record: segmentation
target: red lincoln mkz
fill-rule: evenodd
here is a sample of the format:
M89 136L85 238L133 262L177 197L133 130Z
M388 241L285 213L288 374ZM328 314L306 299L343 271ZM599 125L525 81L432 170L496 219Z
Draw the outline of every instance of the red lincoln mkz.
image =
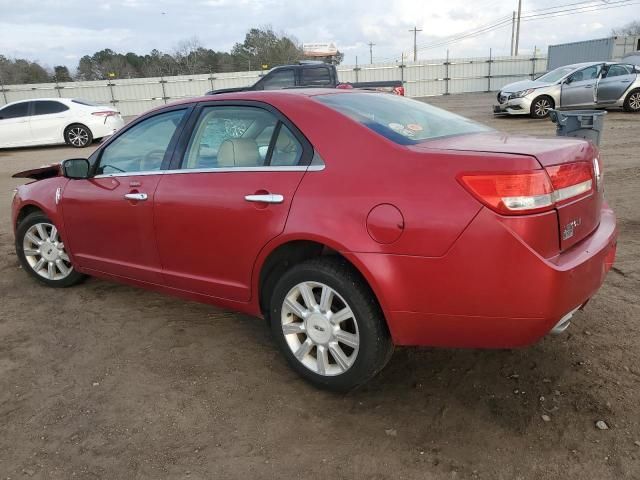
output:
M529 345L551 331L560 332L568 325L570 316L596 293L613 262L616 246L616 218L603 199L602 165L597 148L584 140L507 135L418 101L381 93L311 89L236 93L192 99L155 109L134 120L85 159L70 159L59 165L16 174L37 180L18 188L12 205L17 254L25 270L48 286L67 287L89 275L122 281L267 318L276 343L293 368L317 386L346 391L366 381L383 368L395 345L502 348Z

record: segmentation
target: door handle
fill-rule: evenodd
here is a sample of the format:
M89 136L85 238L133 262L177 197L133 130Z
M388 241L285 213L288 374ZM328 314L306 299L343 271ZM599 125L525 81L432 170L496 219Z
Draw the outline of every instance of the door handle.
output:
M587 85L585 86L583 87L585 88L590 88L594 85Z
M244 197L246 201L251 202L267 203L278 204L283 203L284 199L284 196L279 194L255 194L253 195L247 195Z
M128 200L137 201L145 201L148 199L148 195L145 193L129 193L124 195L124 198Z

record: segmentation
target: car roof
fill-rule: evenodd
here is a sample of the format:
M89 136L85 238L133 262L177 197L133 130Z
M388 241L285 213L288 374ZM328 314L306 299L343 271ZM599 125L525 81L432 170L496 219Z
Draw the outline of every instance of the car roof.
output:
M178 100L149 110L149 112L159 110L171 106L186 105L203 102L238 100L251 101L259 101L269 103L279 99L295 97L309 98L315 96L322 95L345 94L353 93L353 90L348 89L326 88L319 88L297 88L273 90L232 92L213 95L206 95ZM380 92L368 92L374 94ZM357 92L363 92L361 89Z

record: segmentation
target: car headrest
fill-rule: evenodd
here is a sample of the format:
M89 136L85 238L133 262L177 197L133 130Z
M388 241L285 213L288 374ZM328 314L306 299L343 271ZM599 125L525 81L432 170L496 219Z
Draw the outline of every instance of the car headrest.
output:
M219 167L250 167L259 166L261 163L258 147L254 139L232 138L224 141L220 146L217 157L217 162Z

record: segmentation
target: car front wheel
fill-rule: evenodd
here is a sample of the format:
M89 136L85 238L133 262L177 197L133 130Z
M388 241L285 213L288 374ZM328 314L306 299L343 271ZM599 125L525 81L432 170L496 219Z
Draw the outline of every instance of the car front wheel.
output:
M554 102L550 97L546 96L540 96L535 99L532 103L530 109L530 114L532 118L539 118L539 119L547 117L552 109L554 108Z
M64 244L55 225L42 212L34 212L26 217L18 226L16 233L16 253L22 266L30 275L46 285L54 287L67 287L75 284L83 279L84 275L75 270L66 251Z
M371 291L354 269L340 258L321 257L296 265L284 274L275 287L272 297L270 313L272 333L276 342L292 368L304 378L319 387L342 392L349 391L370 379L385 366L391 355L393 347L382 312Z

